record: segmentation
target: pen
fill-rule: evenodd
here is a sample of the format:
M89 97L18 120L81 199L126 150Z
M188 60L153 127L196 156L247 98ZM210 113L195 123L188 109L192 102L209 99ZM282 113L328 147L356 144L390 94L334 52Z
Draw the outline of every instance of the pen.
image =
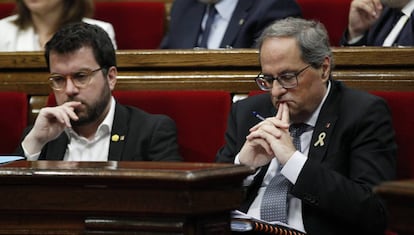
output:
M263 121L266 119L258 113L259 112L253 111L253 115L257 118Z

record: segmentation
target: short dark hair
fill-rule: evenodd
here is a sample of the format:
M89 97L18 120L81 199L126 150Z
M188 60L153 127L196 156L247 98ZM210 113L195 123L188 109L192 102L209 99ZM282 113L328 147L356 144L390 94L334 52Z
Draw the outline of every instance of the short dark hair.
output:
M95 59L101 68L106 72L109 67L116 66L116 56L114 47L112 42L105 30L98 26L82 22L77 22L66 25L56 32L50 40L45 44L45 57L48 69L50 66L49 56L51 51L61 54L71 53L83 47L91 47L93 51Z

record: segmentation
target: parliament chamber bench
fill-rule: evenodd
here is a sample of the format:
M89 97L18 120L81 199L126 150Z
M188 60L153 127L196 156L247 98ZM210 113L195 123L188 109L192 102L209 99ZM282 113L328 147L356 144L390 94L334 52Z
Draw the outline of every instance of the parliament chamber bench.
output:
M254 78L260 71L258 60L258 53L255 49L243 50L145 50L117 51L118 70L119 74L114 96L122 103L138 106L150 112L166 113L176 121L178 130L180 147L186 161L209 163L214 160L214 154L224 140L225 120L233 97L237 95L245 96L257 89ZM333 48L336 67L332 74L334 79L341 80L349 86L374 93L387 101L391 110L399 147L397 172L399 179L414 179L414 160L411 156L410 147L414 138L414 123L412 107L414 103L414 49L406 48ZM0 99L3 112L0 128L3 134L0 138L1 147L13 138L13 128L22 129L24 123L32 123L39 109L51 103L51 91L47 79L48 73L42 52L21 52L19 53L0 53ZM214 136L205 137L213 132ZM189 132L181 131L185 127ZM391 218L400 218L398 214ZM397 226L398 231L404 231ZM203 127L202 131L196 130ZM214 139L215 142L207 142ZM406 203L412 203L411 199Z
M254 79L259 72L258 51L253 49L233 49L230 50L117 50L118 78L114 94L120 97L120 102L140 107L150 112L164 113L170 116L176 121L178 130L178 140L185 160L193 162L214 162L214 154L223 143L227 116L233 96L246 96L252 91L257 89ZM372 92L385 98L389 104L392 112L399 146L398 173L400 178L414 178L414 160L410 155L410 144L413 139L414 127L411 108L414 103L414 49L408 48L333 48L334 58L336 66L332 74L334 79L342 81L351 87ZM47 79L48 73L42 52L14 52L12 53L0 53L0 94L7 92L17 92L26 94L27 107L14 102L9 109L26 109L23 122L33 123L39 109L47 105L47 101L51 92ZM9 130L1 138L18 145L18 135ZM11 127L13 122L18 120L17 115L2 115L3 119L10 120L2 122L4 126ZM15 125L17 133L21 131L23 125ZM12 144L3 147L10 151ZM5 143L2 139L0 143Z

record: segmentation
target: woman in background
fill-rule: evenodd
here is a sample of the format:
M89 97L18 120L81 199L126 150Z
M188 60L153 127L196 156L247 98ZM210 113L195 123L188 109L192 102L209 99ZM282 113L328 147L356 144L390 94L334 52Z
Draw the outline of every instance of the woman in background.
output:
M115 34L113 27L110 23L92 19L94 8L94 4L93 0L16 0L16 14L0 20L0 31L2 35L0 37L0 51L36 51L43 50L46 43L60 27L68 23L82 21L90 24L94 24L103 28L108 34L116 48Z

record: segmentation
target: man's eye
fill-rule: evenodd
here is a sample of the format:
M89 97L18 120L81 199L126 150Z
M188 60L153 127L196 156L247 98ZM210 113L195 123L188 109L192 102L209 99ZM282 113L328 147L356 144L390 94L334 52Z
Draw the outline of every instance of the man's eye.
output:
M291 80L295 78L295 74L283 74L279 76L279 79L284 80L286 81Z
M73 79L79 80L83 80L87 79L88 75L88 73L80 72L73 74Z
M272 82L276 79L272 76L270 75L264 75L263 77L263 81L264 80L269 83L274 83Z
M55 82L62 82L66 79L64 77L60 76L54 76L50 78Z

